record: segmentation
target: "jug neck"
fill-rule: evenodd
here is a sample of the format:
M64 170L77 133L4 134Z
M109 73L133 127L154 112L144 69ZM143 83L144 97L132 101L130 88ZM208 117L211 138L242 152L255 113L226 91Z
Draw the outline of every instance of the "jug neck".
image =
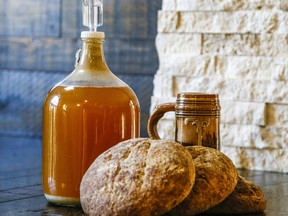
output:
M104 53L103 47L103 43L104 39L100 37L84 37L86 38L82 38L82 48L79 61L77 65L77 69L79 70L88 71L95 71L99 72L110 71L106 63Z

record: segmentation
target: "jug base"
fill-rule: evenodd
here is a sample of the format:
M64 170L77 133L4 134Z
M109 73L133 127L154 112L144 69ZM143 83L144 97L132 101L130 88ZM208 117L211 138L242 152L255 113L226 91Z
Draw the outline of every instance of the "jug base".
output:
M57 205L65 206L69 206L74 207L82 205L80 203L80 198L67 197L57 196L50 195L46 194L44 194L46 199L50 202Z

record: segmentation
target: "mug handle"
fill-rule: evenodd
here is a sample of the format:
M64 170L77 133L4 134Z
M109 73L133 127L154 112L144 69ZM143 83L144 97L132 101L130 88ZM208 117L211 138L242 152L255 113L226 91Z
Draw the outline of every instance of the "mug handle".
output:
M161 139L159 136L157 129L157 125L159 120L163 117L165 113L171 111L175 111L175 103L165 103L163 104L157 105L151 115L148 121L147 129L149 137L152 139Z

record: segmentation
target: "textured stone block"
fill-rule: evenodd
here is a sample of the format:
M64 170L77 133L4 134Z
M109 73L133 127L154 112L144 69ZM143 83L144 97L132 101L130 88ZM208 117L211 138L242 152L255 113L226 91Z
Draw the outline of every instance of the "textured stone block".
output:
M158 124L158 132L161 139L171 140L175 140L175 121L171 120L163 119L161 119Z
M159 60L160 65L159 68L159 73L167 74L180 75L201 76L215 76L217 71L215 69L215 56L203 55L198 55L196 56L192 54L164 54Z
M170 54L181 53L188 53L194 55L200 55L202 47L201 46L202 42L202 38L201 34L158 34L156 37L156 47L159 55L170 53Z
M287 158L288 156L288 152L287 148L283 149L260 149L250 148L232 147L222 146L221 151L231 158L234 163L236 167L241 168L253 170L270 171L283 172L288 173L288 162Z
M154 77L153 83L154 85L153 96L158 97L162 97L169 98L173 97L173 92L176 96L177 93L173 91L173 76L168 74L168 75L162 73L157 71L156 75Z
M180 12L174 11L159 11L158 16L158 32L170 32L193 33L242 33L240 34L249 33L288 33L288 22L287 24L288 15L286 12L279 10L260 10L256 11L228 11L206 12L196 11L198 12L184 11Z
M221 124L220 133L221 131L221 145L224 146L244 147L248 148L267 149L267 148L272 149L276 149L287 148L288 144L288 127L276 127L272 126L262 127L254 125L227 124Z
M243 57L253 57L257 63L257 57L258 58L263 57L262 61L265 61L265 57L272 57L277 56L278 60L271 59L273 64L274 61L278 62L285 61L284 58L288 56L288 34L237 34L239 33L231 34L212 34L204 33L206 34L194 33L185 34L177 33L158 33L156 40L156 46L159 55L168 54L175 54L206 55L215 55ZM259 58L258 61L261 61Z
M170 11L177 10L176 6L177 8L176 0L162 0L162 10L166 10Z
M226 101L224 97L222 100L220 96L221 114L221 123L232 124L247 124L263 126L265 125L265 107L266 109L265 103L246 102L236 101Z
M175 53L169 52L169 54L159 54L162 56L159 60L160 65L159 68L159 73L178 75L199 76L215 76L228 79L246 79L269 80L273 79L276 80L288 80L288 62L287 58L281 57L274 57L252 56L238 56L206 55L198 55L182 53Z
M179 92L183 91L206 92L211 92L219 94L221 98L228 100L261 102L274 103L288 103L288 81L262 80L250 80L226 79L210 77L200 77L178 76L174 76L172 85L170 87L169 85L163 86L162 92L162 96L169 96L165 92L173 91L173 95L175 95Z
M227 0L223 1L219 0L196 0L190 1L184 0L186 1L180 0L163 0L163 3L162 10L167 10L190 11L210 11L243 10L252 10L269 9L276 8L284 10L288 10L288 5L287 1L283 0Z
M173 32L178 24L179 20L179 16L180 14L176 11L168 11L170 12L159 11L158 14L158 26L157 28L158 32Z
M210 54L230 56L235 56L233 55L242 56L273 56L288 57L288 34L240 34L236 33L234 34L203 34L203 45L202 54Z
M288 62L287 58L281 57L274 57L252 56L217 56L216 62L217 62L215 74L220 74L220 76L229 79L247 79L268 80L274 79L277 80L288 80Z
M266 107L266 123L267 125L282 126L288 126L288 104L267 104ZM288 137L287 138L288 140Z

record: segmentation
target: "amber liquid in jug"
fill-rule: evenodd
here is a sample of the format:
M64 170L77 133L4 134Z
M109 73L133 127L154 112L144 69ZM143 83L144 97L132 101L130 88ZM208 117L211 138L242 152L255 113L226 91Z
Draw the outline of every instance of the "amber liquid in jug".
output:
M62 82L54 87L48 94L45 101L43 111L43 133L42 180L44 193L48 201L59 204L68 205L79 205L80 188L79 190L81 179L85 172L98 155L119 142L132 138L139 137L140 106L137 98L133 91L129 87L110 72L105 62L102 51L102 39L93 39L84 37L83 42L82 54L78 65L72 74Z

